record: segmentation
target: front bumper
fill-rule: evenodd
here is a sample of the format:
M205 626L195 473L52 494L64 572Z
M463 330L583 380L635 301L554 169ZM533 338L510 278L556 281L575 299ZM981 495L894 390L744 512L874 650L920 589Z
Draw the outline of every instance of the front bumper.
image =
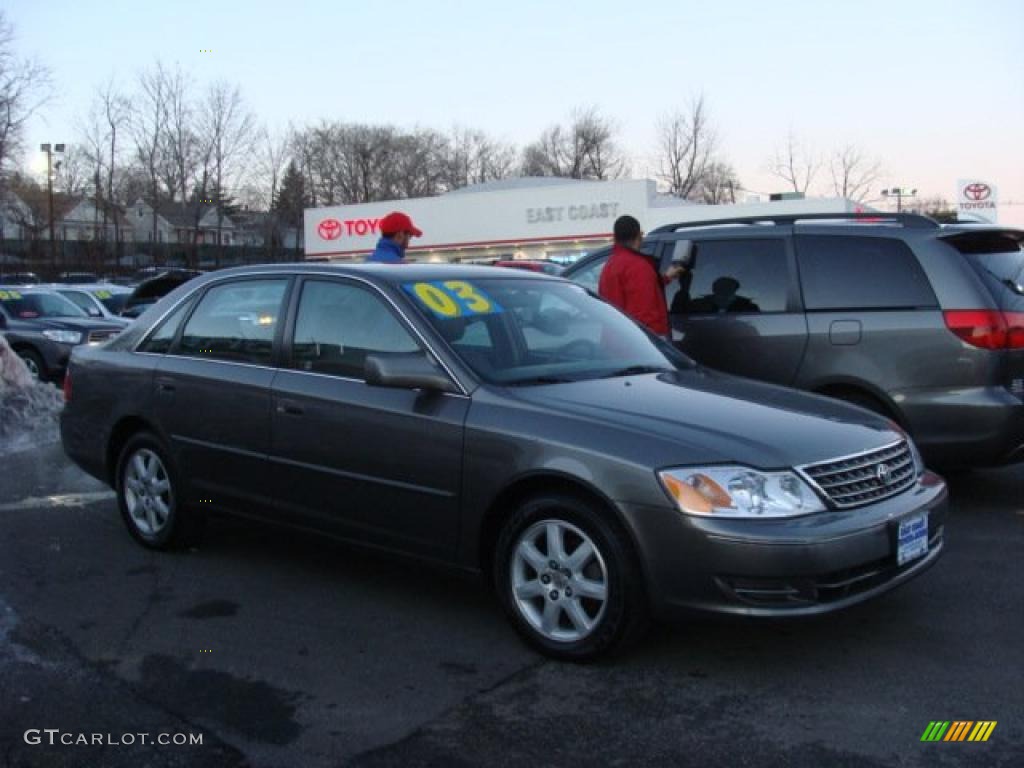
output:
M944 481L927 471L913 488L897 496L856 509L824 512L786 520L727 520L687 516L670 507L620 504L637 540L654 614L663 619L695 611L762 616L793 616L825 613L862 602L902 584L930 567L941 554L949 499ZM928 511L928 554L899 566L896 561L896 533L899 521Z

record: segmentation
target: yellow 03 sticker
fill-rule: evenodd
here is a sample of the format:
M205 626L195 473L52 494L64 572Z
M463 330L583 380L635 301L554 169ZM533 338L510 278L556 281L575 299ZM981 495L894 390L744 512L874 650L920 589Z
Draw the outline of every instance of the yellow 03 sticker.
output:
M444 317L458 317L461 313L459 304L445 291L433 284L420 282L413 286L413 292L425 306L435 313Z
M467 281L451 280L449 281L423 282L406 284L402 286L406 292L414 296L420 303L434 314L443 318L453 318L467 316L500 313L503 309L480 288Z

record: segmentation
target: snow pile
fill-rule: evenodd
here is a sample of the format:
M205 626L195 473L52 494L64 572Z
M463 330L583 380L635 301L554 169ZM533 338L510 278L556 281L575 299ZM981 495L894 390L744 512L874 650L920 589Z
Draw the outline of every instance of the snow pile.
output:
M53 443L59 440L58 418L63 405L63 394L52 385L36 381L18 356L10 347L4 337L0 335L0 455Z

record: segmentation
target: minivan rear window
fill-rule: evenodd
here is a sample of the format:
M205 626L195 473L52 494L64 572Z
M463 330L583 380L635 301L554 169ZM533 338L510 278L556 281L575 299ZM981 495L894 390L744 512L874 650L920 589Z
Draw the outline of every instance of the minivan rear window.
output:
M981 277L989 288L1001 309L1017 311L1024 309L1024 252L1021 247L1021 241L1007 233L992 232L962 233L944 240L966 257L968 262Z
M850 310L898 310L936 307L937 300L925 274L910 248L898 239L877 237L826 236L803 235L795 238L805 305L807 311Z

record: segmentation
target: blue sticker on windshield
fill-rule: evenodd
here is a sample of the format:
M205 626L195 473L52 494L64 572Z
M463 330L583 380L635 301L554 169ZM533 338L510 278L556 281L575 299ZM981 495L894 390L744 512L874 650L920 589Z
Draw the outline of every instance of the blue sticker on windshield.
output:
M439 317L446 318L502 313L502 307L477 286L466 281L452 280L448 281L420 282L403 284L403 289L411 295L423 306Z

